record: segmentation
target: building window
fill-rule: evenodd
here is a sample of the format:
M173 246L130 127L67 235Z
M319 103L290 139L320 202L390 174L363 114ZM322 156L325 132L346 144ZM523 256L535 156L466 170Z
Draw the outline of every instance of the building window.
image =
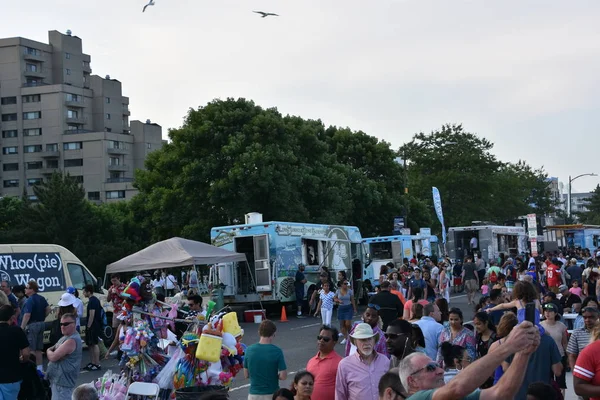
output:
M7 164L3 164L3 171L18 171L19 169L19 164L17 163L5 163Z
M40 66L36 64L26 63L26 71L31 72L40 72Z
M30 178L32 179L27 179L27 184L28 186L32 186L37 185L42 183L42 178Z
M111 119L111 114L109 113L106 114L106 119L109 120Z
M72 159L68 160L64 160L64 166L65 168L72 167L79 167L83 166L83 159Z
M23 146L23 149L24 153L32 153L41 152L42 150L42 145L29 145L27 146Z
M82 149L82 142L68 142L63 144L63 150L78 150Z
M12 113L10 114L2 114L2 118L1 116L2 122L17 121L17 115L16 113Z
M90 66L90 62L88 61L82 61L82 64L84 68L89 68Z
M37 49L28 47L26 47L25 50L25 54L40 56L41 55L41 51Z
M121 190L119 191L107 191L106 194L106 199L124 199L125 197L125 191Z
M67 109L67 118L77 119L78 117L78 111L74 110Z
M15 179L11 180L4 180L3 184L4 188L8 188L19 187L19 181L18 179Z
M24 129L23 132L23 136L41 136L42 134L42 129L40 128L35 128L31 129Z
M57 160L47 160L46 163L46 167L50 169L59 168L59 161Z
M41 95L37 94L35 95L26 95L22 96L22 102L25 103L31 103L40 102L41 100Z
M18 149L16 146L13 146L9 147L3 147L3 154L6 155L14 154L18 154Z
M11 96L13 97L2 97L0 100L0 104L3 105L12 105L17 104L17 100L16 96Z
M109 166L116 166L120 165L120 159L117 157L110 157L109 160Z
M93 201L100 201L100 192L88 192L88 200Z
M106 104L110 104L111 102L111 101L110 97L106 97L105 100Z
M18 137L18 131L16 130L5 130L3 131L2 132L2 138L14 138Z
M42 111L36 111L32 112L27 112L23 113L23 119L25 120L29 120L40 119L42 115L41 112Z
M66 93L65 95L66 101L73 102L80 102L80 96L79 96L75 94Z
M43 168L43 162L41 161L35 161L33 162L27 162L26 164L27 170L32 170L39 169Z
M112 128L105 128L106 130L106 132L112 132Z
M71 54L67 52L65 54L65 58L68 59L70 59L71 58Z
M67 68L64 70L66 71L66 75L71 75L71 69Z
M46 151L49 152L53 152L58 151L58 144L54 143L52 144L46 144Z
M79 125L75 125L69 124L67 126L67 130L70 131L76 131L82 128L83 127Z
M150 150L152 146L151 147L151 143L147 143L147 149L149 149Z

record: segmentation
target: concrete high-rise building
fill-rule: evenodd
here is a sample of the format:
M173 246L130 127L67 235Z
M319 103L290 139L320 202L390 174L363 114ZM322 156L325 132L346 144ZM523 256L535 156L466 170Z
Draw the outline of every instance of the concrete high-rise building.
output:
M161 126L149 122L129 121L129 98L122 95L122 85L118 80L91 74L91 57L82 52L82 41L78 37L56 31L49 31L49 45L20 37L0 39L0 170L0 196L20 196L25 192L34 201L32 186L41 182L55 171L62 170L77 178L86 190L88 199L97 202L132 198L136 191L132 185L135 169L144 168L145 155L163 146Z

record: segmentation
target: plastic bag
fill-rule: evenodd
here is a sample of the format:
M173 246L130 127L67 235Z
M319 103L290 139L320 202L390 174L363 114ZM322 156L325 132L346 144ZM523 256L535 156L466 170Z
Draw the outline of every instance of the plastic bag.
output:
M156 378L156 382L161 389L174 389L173 378L176 371L177 365L181 357L185 356L184 352L178 347L175 353L168 363L165 365Z

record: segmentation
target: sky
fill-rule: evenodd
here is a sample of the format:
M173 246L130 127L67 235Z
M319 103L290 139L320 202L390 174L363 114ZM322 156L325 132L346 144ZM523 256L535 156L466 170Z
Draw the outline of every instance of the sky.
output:
M554 0L449 1L405 0L155 0L156 5L141 13L146 0L114 0L92 1L70 0L0 0L1 15L0 37L20 36L47 43L49 30L68 30L82 39L84 52L91 55L92 73L121 80L124 94L130 98L131 119L150 120L161 125L165 139L169 128L180 127L188 109L201 106L216 98L245 97L264 107L277 107L282 114L291 114L365 132L391 143L395 150L419 132L432 132L447 123L462 123L465 130L483 136L495 144L492 151L502 162L524 160L566 184L569 176L600 172L597 154L600 107L600 2L592 0L569 2ZM600 183L600 177L583 177L573 182L573 192L590 191ZM277 13L280 17L261 18L253 9Z

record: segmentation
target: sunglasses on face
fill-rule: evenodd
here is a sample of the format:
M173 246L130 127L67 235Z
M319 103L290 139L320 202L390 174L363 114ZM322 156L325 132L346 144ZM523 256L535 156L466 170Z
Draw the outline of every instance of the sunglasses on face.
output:
M378 311L380 310L380 306L376 304L369 303L368 306L368 308L370 308L374 309Z
M437 370L438 366L436 363L432 362L430 363L429 363L424 367L412 373L411 376L412 376L421 372L425 370L427 372L433 372Z
M324 336L318 335L317 338L318 342L319 341L323 340L326 344L327 343L332 340L332 338Z
M68 325L75 323L72 321L70 322L66 322L60 323L60 326L63 327L70 326Z

